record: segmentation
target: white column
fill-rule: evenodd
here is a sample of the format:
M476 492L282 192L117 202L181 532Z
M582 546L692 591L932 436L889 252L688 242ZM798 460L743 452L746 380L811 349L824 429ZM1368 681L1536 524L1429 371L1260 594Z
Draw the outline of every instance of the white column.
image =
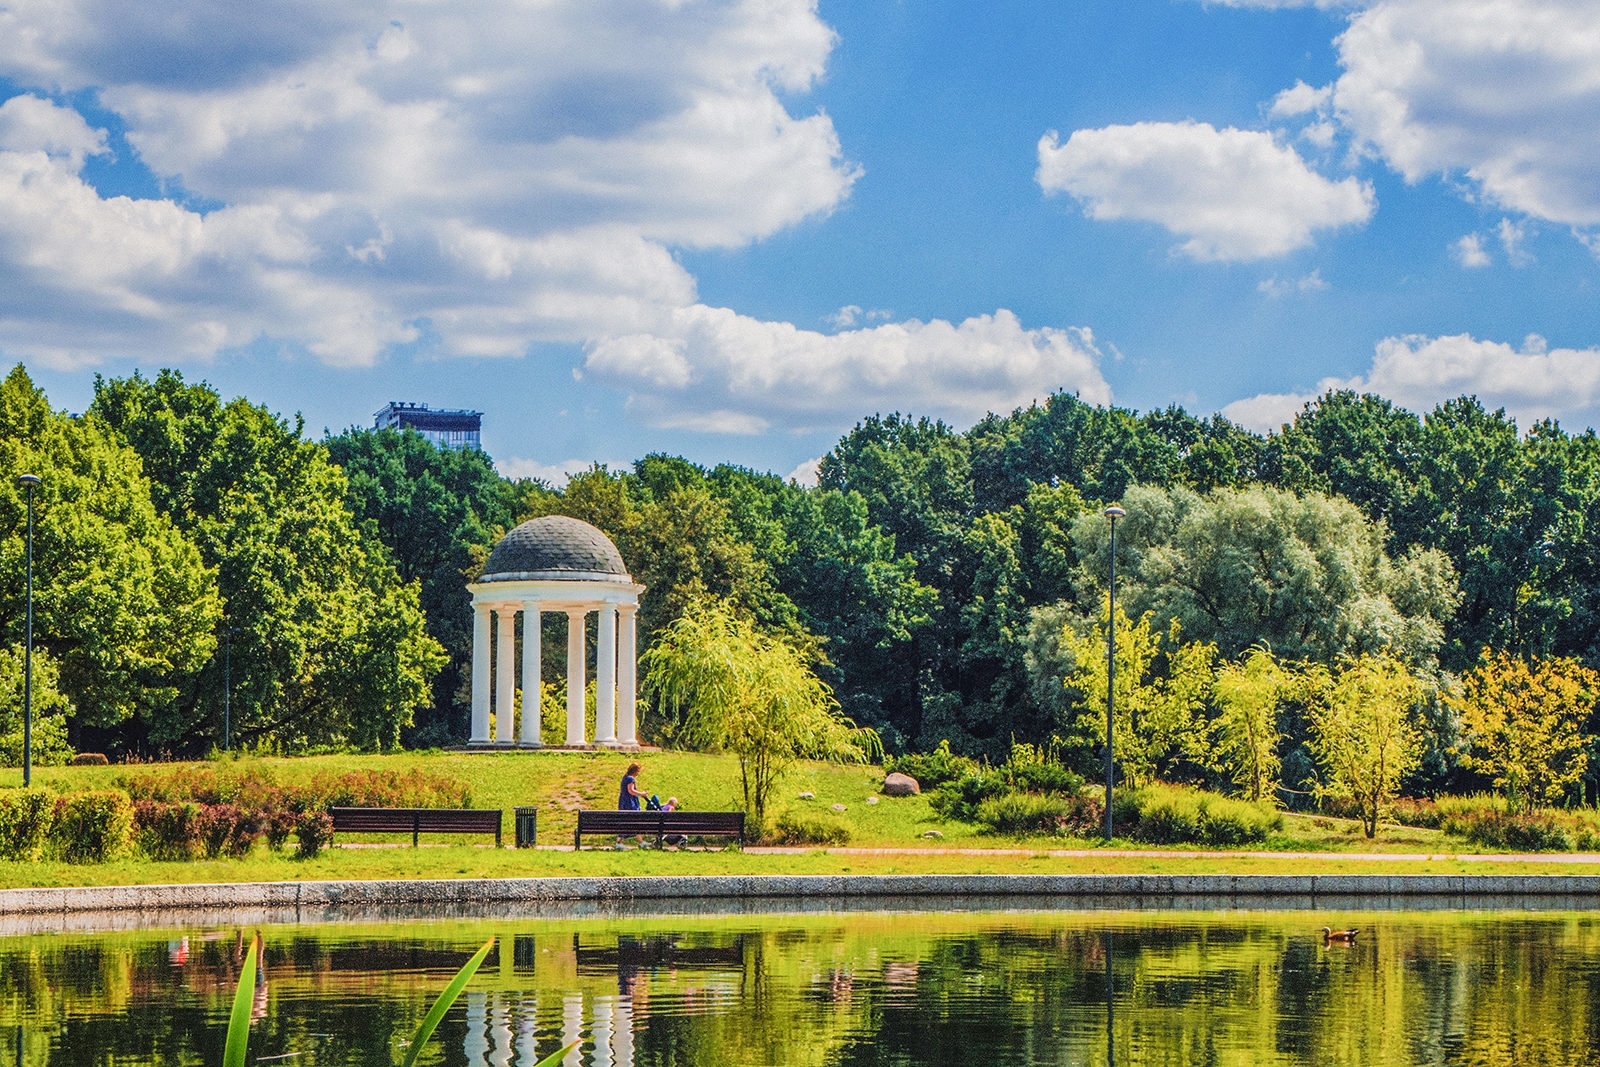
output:
M618 681L618 741L623 744L636 744L637 679L636 674L636 605L619 605L619 638L617 655Z
M617 613L615 605L605 604L600 607L598 614L597 671L596 684L596 744L616 745L616 675L617 653L616 647Z
M491 643L490 609L487 604L478 603L473 606L474 612L471 721L470 739L472 743L487 743L490 738L490 687Z
M618 1000L614 1016L613 1029L614 1067L634 1067L633 1003L629 998L623 997ZM638 981L642 982L644 976L640 976Z
M613 1004L617 998L612 996L596 996L592 1000L593 1022L591 1033L594 1048L591 1067L612 1067L612 1022Z
M541 643L542 635L540 606L538 601L523 601L523 650L521 675L522 689L522 721L518 743L536 745L541 744L542 677L541 670Z
M586 743L585 700L585 620L587 612L583 609L570 609L568 613L567 730L566 744L571 745L582 745Z
M488 1006L486 993L470 991L465 994L467 1030L463 1040L463 1051L466 1063L471 1067L485 1067L489 1045L488 1034Z
M498 639L496 651L496 676L495 680L497 719L495 737L497 743L508 744L512 741L514 728L515 628L517 605L513 603L497 604L498 628Z

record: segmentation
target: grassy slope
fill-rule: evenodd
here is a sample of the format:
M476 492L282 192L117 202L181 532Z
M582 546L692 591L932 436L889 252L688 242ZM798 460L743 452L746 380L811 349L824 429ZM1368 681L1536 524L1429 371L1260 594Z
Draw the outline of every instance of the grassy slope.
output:
M1024 846L1042 849L1092 847L1094 843L1035 839L1025 842L978 834L969 825L938 822L922 797L866 802L882 779L879 768L802 764L783 779L773 804L845 805L854 847L923 847L935 850L931 855L873 855L689 853L494 851L475 838L437 837L442 847L334 849L310 861L269 855L262 847L245 860L184 863L129 861L94 866L0 863L0 887L317 879L514 877L536 875L875 873L1427 873L1595 873L1595 866L1551 860L1519 865L1450 860L1398 862L1338 857L1336 852L1468 852L1471 848L1432 831L1393 827L1369 842L1348 822L1294 818L1270 849L1331 853L1326 859L1310 860L1271 855L1195 858L1126 856L1111 848L1087 857L977 855L962 849ZM252 761L284 782L322 773L373 768L407 770L414 767L468 781L474 806L506 809L509 841L512 807L538 805L541 843L569 843L577 807L612 808L618 783L630 756L615 754L527 753L417 753L386 756L334 756ZM685 807L730 809L742 806L736 759L692 753L663 753L643 757L642 787L651 792L679 795ZM114 786L123 776L146 768L39 768L34 781L66 791ZM0 788L20 785L20 771L0 771ZM943 839L922 839L928 829L939 829ZM814 792L814 800L797 800L799 792Z

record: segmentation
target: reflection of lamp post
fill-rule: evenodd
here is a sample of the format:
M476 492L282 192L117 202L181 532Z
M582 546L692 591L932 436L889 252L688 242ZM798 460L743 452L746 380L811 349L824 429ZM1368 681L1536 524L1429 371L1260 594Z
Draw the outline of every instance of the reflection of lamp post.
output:
M1107 653L1108 661L1108 683L1106 717L1105 773L1106 779L1105 802L1105 836L1108 841L1113 837L1112 801L1113 793L1113 721L1115 665L1114 652L1115 630L1115 521L1127 514L1123 508L1114 505L1106 508L1104 513L1110 522L1110 550Z
M16 484L27 491L26 607L25 681L24 696L23 786L28 787L31 782L31 659L33 604L32 580L33 506L34 491L41 483L41 479L35 474L24 474L16 478Z

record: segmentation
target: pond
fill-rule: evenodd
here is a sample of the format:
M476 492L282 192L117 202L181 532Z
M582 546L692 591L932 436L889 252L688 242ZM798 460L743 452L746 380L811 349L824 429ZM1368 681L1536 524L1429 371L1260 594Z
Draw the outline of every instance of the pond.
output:
M249 1062L306 1067L335 1064L391 1065L449 977L489 937L497 946L425 1049L421 1062L476 1067L527 1067L576 1039L566 1067L717 1065L1238 1064L1584 1064L1600 1062L1600 911L928 911L825 914L487 918L262 926L266 982L258 988ZM77 932L0 937L0 1060L22 1064L217 1064L249 929L220 925L110 933ZM1360 930L1352 945L1324 943L1324 924Z

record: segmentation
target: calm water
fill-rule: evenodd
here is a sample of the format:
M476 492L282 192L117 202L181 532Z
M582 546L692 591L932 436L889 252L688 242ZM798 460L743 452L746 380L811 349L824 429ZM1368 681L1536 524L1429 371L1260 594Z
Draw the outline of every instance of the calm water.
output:
M584 1042L567 1067L666 1067L670 1065L882 1065L1107 1064L1378 1064L1571 1065L1600 1063L1600 912L1147 913L1101 912L930 913L412 922L383 926L264 926L266 982L258 991L250 1061L283 1065L394 1064L434 996L477 946L495 936L497 948L429 1044L422 1062L479 1067L527 1067L572 1039ZM239 970L244 931L218 928L111 934L65 934L0 938L0 1062L24 1064L219 1064L227 1012ZM1324 946L1323 922L1363 928L1355 946Z

